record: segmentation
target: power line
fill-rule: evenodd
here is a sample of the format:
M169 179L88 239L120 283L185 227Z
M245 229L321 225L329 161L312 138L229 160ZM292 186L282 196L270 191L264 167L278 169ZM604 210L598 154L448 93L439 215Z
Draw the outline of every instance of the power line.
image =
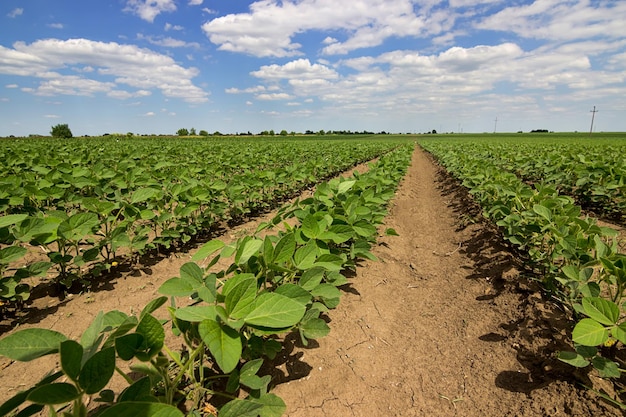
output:
M596 105L595 107L594 105L593 110L589 111L592 113L591 126L589 134L589 137L591 137L593 129L593 126L595 115L599 110L596 110Z

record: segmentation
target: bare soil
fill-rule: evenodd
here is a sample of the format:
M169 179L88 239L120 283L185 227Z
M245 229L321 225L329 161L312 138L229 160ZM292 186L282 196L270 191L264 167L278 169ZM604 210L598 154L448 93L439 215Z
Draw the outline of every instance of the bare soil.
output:
M539 288L524 268L523 262L502 243L496 231L482 220L467 194L420 150L416 149L409 172L401 184L384 227L393 227L401 236L381 236L374 252L380 261L362 263L344 290L341 304L328 314L331 335L313 342L305 348L289 337L273 371L274 392L286 401L288 417L375 416L465 416L470 417L533 416L621 416L623 412L607 404L592 392L582 389L583 384L612 393L611 384L561 363L554 356L556 351L567 348L568 323L555 305L543 298ZM73 338L78 338L99 311L117 309L127 313L139 312L146 303L156 297L159 284L178 274L179 267L191 258L192 251L174 255L132 273L121 273L94 292L76 295L61 302L54 298L44 297L34 301L19 327L35 326L56 329ZM31 385L57 365L53 356L30 363L14 363L0 357L0 402ZM253 232L259 220L227 231L224 241Z

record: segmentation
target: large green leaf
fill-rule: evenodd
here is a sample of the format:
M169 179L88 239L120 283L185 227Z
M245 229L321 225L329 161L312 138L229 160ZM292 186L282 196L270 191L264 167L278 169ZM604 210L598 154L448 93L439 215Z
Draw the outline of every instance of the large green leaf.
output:
M116 404L104 410L102 413L98 414L99 417L184 417L184 414L177 408L171 405L161 403L145 402L138 402L129 401Z
M84 389L87 394L94 394L101 390L106 386L113 375L116 363L115 350L112 346L96 353L86 362L82 368L78 379L80 386Z
M198 327L198 331L202 339L206 344L221 370L225 373L230 373L238 365L242 352L242 344L240 335L237 331L214 320L203 320Z
M228 315L233 318L237 319L245 317L251 310L257 291L257 280L253 274L239 274L234 277L229 279L224 286L223 293L225 296L225 304Z
M0 340L0 354L14 360L26 362L58 351L61 342L67 340L66 336L53 330L32 328L34 329L28 329L20 330Z
M98 216L94 213L78 213L59 224L57 231L58 235L69 241L77 241L82 239L93 232L93 231L100 223Z
M198 250L192 257L192 261L200 261L205 259L212 254L218 250L222 249L226 245L222 241L215 239L206 243L198 249Z
M53 383L40 386L31 391L27 397L28 401L38 404L48 404L52 405L57 404L62 404L70 402L77 398L81 395L75 386L71 384L61 382L63 383Z
M598 297L585 297L582 301L584 311L589 317L602 324L607 325L612 325L616 323L620 314L619 307L611 301Z
M6 215L0 216L0 228L2 228L19 223L20 222L27 218L29 216L26 214L13 214L9 215Z
M61 367L63 371L68 377L74 381L76 381L81 370L83 354L83 347L78 342L71 340L66 340L60 343L60 357Z
M572 334L572 340L576 343L586 346L600 346L608 340L608 330L594 319L586 318L578 322L574 328Z
M286 328L294 325L298 323L304 315L305 311L305 306L299 302L282 295L274 293L262 293L255 301L253 310L245 318L245 322L250 325L255 326L271 328Z
M175 311L175 317L178 319L190 322L200 322L207 319L212 320L216 320L217 316L217 311L215 305L202 305L198 306L193 306L180 308Z

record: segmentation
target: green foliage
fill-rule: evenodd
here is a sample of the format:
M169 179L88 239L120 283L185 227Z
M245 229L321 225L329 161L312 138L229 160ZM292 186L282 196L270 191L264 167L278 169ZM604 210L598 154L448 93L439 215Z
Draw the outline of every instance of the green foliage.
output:
M50 133L52 137L57 138L61 138L65 139L74 137L73 136L73 135L68 125L69 124L57 124L51 128L51 132Z
M192 261L180 267L179 276L165 282L158 290L165 295L149 303L137 317L115 311L100 313L78 341L68 339L60 333L44 329L20 330L0 340L0 354L15 360L34 360L44 355L59 354L60 371L0 405L1 414L48 405L53 416L57 405L73 416L87 416L88 397L97 395L100 416L182 416L181 407L191 416L200 413L203 405L221 397L219 416L281 416L287 408L278 396L268 392L271 375L259 375L266 359L274 359L281 349L279 337L295 331L305 344L330 332L322 313L338 305L341 293L338 287L348 282L342 272L354 268L358 259L374 257L369 251L378 234L377 228L386 214L386 207L409 163L412 146L405 146L385 155L365 174L320 185L312 197L284 207L273 220L260 226L254 235L243 237L229 246L216 239L207 243L194 256L195 261L212 258L205 268ZM63 215L56 232L72 242L79 241L87 231L92 233L93 215ZM166 326L152 314L168 300L172 300L168 309L172 331L184 348L180 353L165 347ZM131 362L131 369L141 377L135 381L124 375L130 385L118 393L106 388L113 374L122 362ZM259 234L292 217L298 220L296 225L261 238ZM192 298L192 305L177 308L176 297ZM212 270L220 259L231 261L218 263L226 266L220 270ZM145 201L150 193L133 196L139 202ZM3 222L10 226L21 218L11 218Z

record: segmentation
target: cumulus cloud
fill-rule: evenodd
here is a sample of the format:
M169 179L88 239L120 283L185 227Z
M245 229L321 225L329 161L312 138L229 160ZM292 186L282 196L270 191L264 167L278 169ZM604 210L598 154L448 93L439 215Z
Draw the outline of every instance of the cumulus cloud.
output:
M127 0L126 7L122 10L129 12L138 16L142 19L152 23L158 15L164 12L173 12L177 10L177 8L174 0Z
M23 8L15 8L10 12L6 15L11 18L15 18L23 14L24 10Z
M328 45L322 49L324 54L343 54L356 49L379 45L389 37L419 36L429 34L438 34L450 27L454 20L454 16L448 13L432 12L429 7L422 8L419 14L415 12L414 1L408 0L353 0L349 2L338 2L334 0L309 0L293 1L260 0L251 4L249 13L230 14L216 18L204 24L202 28L213 43L219 45L219 49L259 56L287 57L301 54L299 43L292 41L296 35L311 30L325 30L338 31L347 35L347 39L343 42L328 36L323 43Z
M623 22L626 17L626 1L604 2L592 5L590 1L558 0L536 0L529 4L507 7L494 14L487 16L476 23L475 28L511 32L525 38L538 39L561 40L587 39L599 36L606 38L623 38L624 34Z
M185 68L176 63L172 58L134 45L125 45L112 42L100 42L83 39L60 40L56 39L45 39L28 44L17 41L12 48L0 47L0 74L37 77L42 80L38 88L24 90L39 95L69 94L74 95L92 95L98 93L112 93L121 84L147 91L158 89L166 97L182 99L189 102L206 102L208 93L193 84L192 79L199 74L197 68ZM80 76L58 74L58 70L72 68L72 66L92 68L96 70L89 73L82 71Z

